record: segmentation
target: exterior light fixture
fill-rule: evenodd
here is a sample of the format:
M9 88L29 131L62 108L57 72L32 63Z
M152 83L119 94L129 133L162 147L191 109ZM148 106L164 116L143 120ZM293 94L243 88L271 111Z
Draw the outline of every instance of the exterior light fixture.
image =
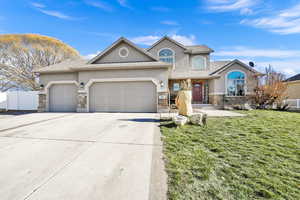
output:
M162 89L164 86L164 82L162 81L160 81L160 85Z
M40 88L43 89L44 87L43 83L42 85L41 83Z
M81 88L85 87L84 86L84 82L81 82L80 85Z

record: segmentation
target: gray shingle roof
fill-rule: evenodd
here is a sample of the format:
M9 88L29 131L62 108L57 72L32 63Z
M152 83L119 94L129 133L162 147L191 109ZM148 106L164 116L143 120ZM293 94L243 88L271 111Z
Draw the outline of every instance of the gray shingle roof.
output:
M89 61L82 59L78 59L80 60L69 60L53 65L36 70L35 71L35 72L40 73L48 73L71 72L87 70L94 70L115 69L130 69L149 68L154 68L171 67L171 64L166 63L157 61L149 62L144 62L124 63L112 63L94 64L90 64L86 63Z
M228 61L230 60L226 61L214 61L210 62L210 65L211 71L215 71L223 67L233 61Z
M192 53L209 53L214 52L214 50L205 45L194 45L190 46L185 46L188 52L189 51Z

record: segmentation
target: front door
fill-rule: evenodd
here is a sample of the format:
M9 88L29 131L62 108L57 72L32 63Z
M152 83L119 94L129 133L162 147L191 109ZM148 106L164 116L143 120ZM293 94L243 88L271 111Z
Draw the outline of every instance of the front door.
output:
M200 104L198 103L202 103L202 84L200 83L194 83L193 86L192 91L192 95L193 103Z

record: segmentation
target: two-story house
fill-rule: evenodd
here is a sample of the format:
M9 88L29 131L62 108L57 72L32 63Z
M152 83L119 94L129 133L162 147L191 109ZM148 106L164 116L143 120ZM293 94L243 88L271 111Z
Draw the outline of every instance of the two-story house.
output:
M82 59L73 61L68 61L36 70L40 77L39 111L86 112L158 112L168 107L180 89L180 82L183 80L189 80L192 84L192 103L197 105L208 104L221 107L225 104L230 104L243 103L248 100L254 89L257 84L257 77L261 74L251 67L237 60L229 61L210 61L210 55L214 50L204 45L200 45L186 46L166 36L155 43L150 47L146 49L142 49L123 37L119 39L110 46L95 57L88 61Z

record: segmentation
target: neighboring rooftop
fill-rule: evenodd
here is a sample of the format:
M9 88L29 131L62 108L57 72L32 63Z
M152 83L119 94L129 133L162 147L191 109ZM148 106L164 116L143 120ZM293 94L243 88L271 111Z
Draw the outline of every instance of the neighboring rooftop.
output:
M291 77L285 80L288 82L291 81L296 81L300 80L300 74L298 74L296 75Z

